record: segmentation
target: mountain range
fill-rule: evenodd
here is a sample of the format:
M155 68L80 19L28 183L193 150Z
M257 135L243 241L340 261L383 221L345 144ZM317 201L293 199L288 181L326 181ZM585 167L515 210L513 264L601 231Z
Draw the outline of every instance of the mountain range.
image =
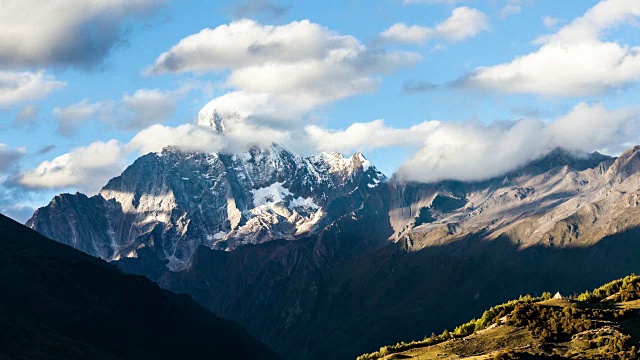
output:
M289 359L351 358L387 343L423 336L479 315L487 307L522 293L556 288L570 293L636 271L640 214L640 147L633 147L615 159L598 153L575 154L557 148L546 156L499 177L473 182L449 181L428 184L406 183L384 177L360 152L348 158L334 152L304 157L276 144L266 147L255 147L240 154L192 153L173 148L142 156L117 177L108 182L97 195L61 194L35 213L26 224L43 235L113 263L123 271L146 276L164 288L189 295L216 314L244 325L249 332ZM214 113L200 117L201 123L224 132L224 122Z

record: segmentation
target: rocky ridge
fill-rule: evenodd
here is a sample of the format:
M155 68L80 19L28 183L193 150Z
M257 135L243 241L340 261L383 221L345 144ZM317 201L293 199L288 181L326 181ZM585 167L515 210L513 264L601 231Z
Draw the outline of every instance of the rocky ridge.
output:
M302 157L274 143L268 148L253 148L238 155L195 153L184 153L174 148L165 148L161 153L150 153L138 159L119 176L109 181L96 196L88 197L81 193L57 195L47 206L37 210L26 225L49 237L77 248L87 253L109 261L125 258L136 258L141 250L154 252L173 271L179 271L186 266L197 247L203 245L213 249L232 250L241 245L262 243L276 239L293 240L316 233L343 214L332 212L331 208L336 200L352 202L344 207L345 212L357 205L359 195L383 183L387 179L359 152L348 159L337 153L325 153L316 156Z

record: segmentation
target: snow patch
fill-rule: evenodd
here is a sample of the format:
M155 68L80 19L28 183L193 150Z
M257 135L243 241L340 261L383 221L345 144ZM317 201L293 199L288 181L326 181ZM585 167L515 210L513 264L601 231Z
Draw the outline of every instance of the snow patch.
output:
M382 181L377 178L372 178L373 184L368 184L367 186L370 188L374 188L378 186L381 182Z
M328 169L330 173L341 172L350 167L351 159L346 159L342 154L335 152L330 153L324 152L319 155L320 159L328 165Z
M310 198L297 197L299 198L292 199L290 203L289 202L289 207L290 209L299 208L304 208L316 210L320 207L314 202L313 198L309 197Z
M207 235L206 237L208 241L220 240L225 238L228 234L227 232L221 231L212 235Z
M253 190L251 190L253 197L253 203L255 207L265 206L273 207L275 204L284 202L285 198L293 195L287 188L283 187L283 183L277 182L267 187Z
M371 162L364 157L362 153L358 153L353 156L356 156L357 154L358 159L362 165L363 171L365 172L369 170L372 166Z

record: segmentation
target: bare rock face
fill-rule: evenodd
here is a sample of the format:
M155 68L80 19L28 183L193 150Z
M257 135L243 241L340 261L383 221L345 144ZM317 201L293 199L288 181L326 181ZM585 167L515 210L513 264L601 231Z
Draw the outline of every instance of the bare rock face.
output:
M90 198L82 194L63 194L55 197L50 204L37 210L27 225L48 237L109 261L137 257L140 251L156 253L159 260L166 261L170 270L178 271L186 266L197 247L203 245L213 249L232 250L242 245L263 243L275 239L293 240L316 233L342 214L329 211L335 200L344 198L355 199L351 205L345 207L345 211L357 205L358 194L368 191L385 181L385 176L377 170L359 153L350 158L334 153L305 158L275 144L265 149L253 148L239 155L184 153L167 147L160 153L150 153L138 159L119 176L109 181L98 194ZM215 122L211 125L222 128L223 124Z
M447 181L435 184L390 184L392 202L390 216L395 232L393 240L409 239L414 251L427 247L444 244L473 235L492 241L503 236L522 248L533 246L566 247L590 246L607 236L622 232L640 225L640 210L638 202L640 191L640 147L634 147L615 159L597 153L577 156L561 150L556 150L547 156L503 177L480 182L463 182Z

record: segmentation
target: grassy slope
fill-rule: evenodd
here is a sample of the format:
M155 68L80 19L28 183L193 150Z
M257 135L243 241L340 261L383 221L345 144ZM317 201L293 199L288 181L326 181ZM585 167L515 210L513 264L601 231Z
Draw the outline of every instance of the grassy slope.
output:
M0 333L0 359L155 359L210 358L273 359L278 357L266 346L253 338L237 324L220 318L201 307L186 295L177 295L161 289L154 283L140 276L126 275L110 265L65 245L47 239L20 224L0 215Z
M526 327L515 327L510 322L513 312L499 319L494 319L494 323L483 330L477 330L467 336L458 336L430 346L405 346L408 350L395 352L394 350L362 355L362 359L414 359L418 360L439 359L467 359L556 358L560 359L567 358L592 359L607 358L640 358L636 349L640 349L640 299L625 301L615 298L621 293L616 291L614 295L607 295L602 290L598 297L592 299L593 293L587 292L576 297L585 298L585 294L590 298L589 302L575 299L560 299L538 300L528 305L544 307L558 311L575 308L586 311L586 320L592 321L594 325L592 329L573 334L568 341L543 340L536 336ZM597 317L590 314L593 310L612 313L618 312L624 309L629 310L624 317L617 319ZM612 349L613 345L608 345L623 337L630 337L621 350ZM611 284L617 285L614 290L628 283L621 279L600 287L611 292ZM627 277L631 283L640 284L640 277Z

